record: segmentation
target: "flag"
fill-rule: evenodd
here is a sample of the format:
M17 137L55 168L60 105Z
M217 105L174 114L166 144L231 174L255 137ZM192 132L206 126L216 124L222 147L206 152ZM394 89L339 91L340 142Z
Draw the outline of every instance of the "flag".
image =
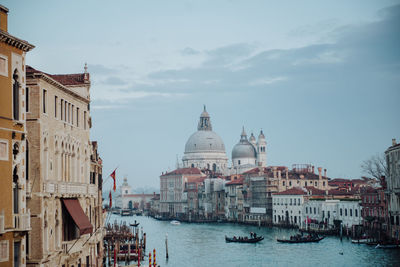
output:
M113 187L114 193L116 190L116 173L115 175L116 170L116 168L110 175L113 179L114 182Z
M110 190L109 195L109 208L113 207L112 206L112 195Z

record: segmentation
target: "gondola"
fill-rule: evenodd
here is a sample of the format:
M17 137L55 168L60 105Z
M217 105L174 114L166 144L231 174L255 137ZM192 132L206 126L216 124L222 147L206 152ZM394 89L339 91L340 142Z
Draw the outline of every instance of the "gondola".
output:
M233 242L240 243L256 243L261 241L265 238L262 236L258 236L254 238L242 237L233 237L233 238L225 236L225 239L227 243Z
M130 223L130 226L135 227L136 227L141 223Z
M285 243L305 243L318 242L325 238L323 237L318 237L307 239L309 238L302 237L298 239L277 239L278 242Z

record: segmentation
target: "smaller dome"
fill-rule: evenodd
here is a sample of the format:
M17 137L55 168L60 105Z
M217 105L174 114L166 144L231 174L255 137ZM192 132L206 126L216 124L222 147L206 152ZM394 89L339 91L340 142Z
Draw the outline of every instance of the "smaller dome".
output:
M243 127L240 141L234 147L232 151L232 158L233 160L239 158L256 158L256 151L254 147L247 139L247 135Z
M232 151L232 159L241 158L256 158L256 151L252 144L247 141L245 142L241 142L235 145Z

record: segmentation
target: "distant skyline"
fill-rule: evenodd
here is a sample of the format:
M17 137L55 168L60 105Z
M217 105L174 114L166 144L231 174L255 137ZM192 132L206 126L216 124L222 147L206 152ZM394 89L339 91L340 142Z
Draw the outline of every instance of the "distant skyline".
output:
M233 147L239 140L242 127L256 135L263 129L267 142L267 165L291 165L299 163L308 163L326 168L329 177L358 178L363 175L360 166L362 161L378 153L383 153L394 138L400 139L400 1L316 1L140 1L32 1L6 0L1 4L9 8L8 29L11 34L34 44L36 48L27 54L27 65L52 74L82 72L86 61L91 75L92 119L91 139L99 141L99 150L104 164L103 173L104 179L117 166L118 185L122 183L124 174L133 187L159 187L159 176L162 172L175 169L176 155L182 158L186 141L196 129L199 117L205 103L210 114L214 130L223 139L229 159Z

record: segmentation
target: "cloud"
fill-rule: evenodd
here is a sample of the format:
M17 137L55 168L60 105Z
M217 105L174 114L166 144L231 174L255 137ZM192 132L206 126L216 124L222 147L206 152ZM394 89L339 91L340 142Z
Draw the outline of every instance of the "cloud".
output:
M127 82L120 78L115 76L111 76L109 77L108 77L104 80L100 82L107 85L126 85L127 83Z
M297 90L300 86L308 90L322 90L339 81L350 80L357 75L377 75L388 72L393 76L400 72L400 35L398 29L400 22L400 5L392 7L381 12L381 20L359 25L348 25L338 27L330 32L333 42L311 44L300 48L263 50L255 45L244 43L233 44L200 52L200 51L187 47L180 52L186 55L196 55L200 54L206 59L196 66L158 70L129 82L132 89L108 92L109 97L103 97L106 101L117 102L124 102L141 99L170 98L207 93L219 93L234 92L247 94L247 90L258 90L263 86L268 85L273 89L282 88L286 90ZM337 22L328 20L324 25L316 26L316 30L329 28ZM122 81L112 78L115 74L107 78L108 82L122 85ZM319 84L314 89L313 84Z
M149 99L160 98L176 98L186 96L182 93L158 92L154 91L137 90L127 89L120 89L116 90L107 90L97 94L94 98L94 101L98 104L97 106L103 109L110 107L114 107L114 105L104 105L100 103L116 103L123 104L128 103L134 100L145 99L145 98Z
M100 64L88 64L88 71L91 73L100 75L109 74L113 74L117 72L117 69L110 68Z
M193 55L197 55L201 53L201 52L192 48L188 47L185 48L179 52L183 55L189 55L187 56Z
M275 77L271 78L269 77L265 77L267 78L263 78L252 81L248 84L251 86L266 85L268 85L282 81L284 81L288 79L287 77Z

